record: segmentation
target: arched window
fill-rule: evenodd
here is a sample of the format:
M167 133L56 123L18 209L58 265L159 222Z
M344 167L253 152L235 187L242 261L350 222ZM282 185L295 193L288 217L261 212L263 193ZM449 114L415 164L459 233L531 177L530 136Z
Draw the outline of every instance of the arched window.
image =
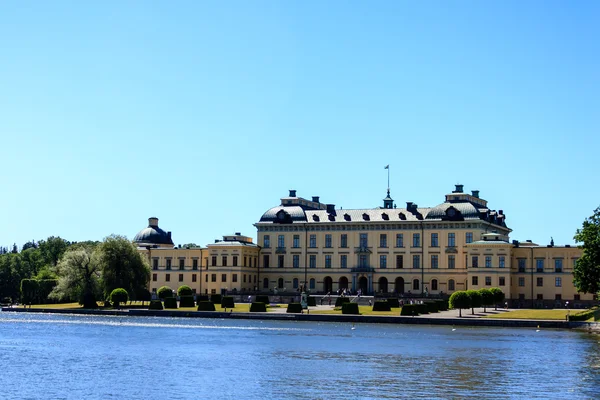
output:
M431 282L431 290L433 291L437 291L438 289L438 283L437 279L433 279Z
M413 290L419 290L419 281L418 279L414 279L413 282Z
M452 279L451 278L448 282L448 290L450 291L454 291L455 289L455 281Z
M264 278L263 283L263 287L264 289L268 289L269 287L269 282L268 278Z
M316 286L316 282L314 278L311 278L309 282L309 288L311 289L315 289Z
M278 287L279 289L283 289L284 285L284 280L283 278L279 278L278 281Z
M298 278L294 278L293 281L293 287L294 289L298 289L299 285L299 281Z

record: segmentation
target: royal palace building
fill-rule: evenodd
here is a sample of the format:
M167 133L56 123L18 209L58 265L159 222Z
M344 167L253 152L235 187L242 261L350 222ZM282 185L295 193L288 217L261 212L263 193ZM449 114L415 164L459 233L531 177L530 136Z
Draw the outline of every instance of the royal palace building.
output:
M573 267L582 251L576 247L548 245L541 246L531 242L510 241L504 211L491 209L477 190L465 194L462 185L456 185L455 190L445 195L444 202L433 207L421 207L411 202L406 202L406 207L398 208L388 192L381 207L361 209L338 209L332 204L323 204L316 195L309 200L298 196L294 189L276 206L266 211L255 225L257 229L257 243L239 233L225 237L203 248L183 248L174 246L170 234L159 229L157 218L151 218L148 227L139 232L134 241L148 258L152 271L150 289L154 291L163 284L175 288L185 283L198 293L238 292L271 292L297 293L305 288L314 293L338 293L344 289L353 293L410 296L442 296L460 290L500 287L512 306L561 306L568 300L575 306L593 300L593 295L577 293L573 283Z

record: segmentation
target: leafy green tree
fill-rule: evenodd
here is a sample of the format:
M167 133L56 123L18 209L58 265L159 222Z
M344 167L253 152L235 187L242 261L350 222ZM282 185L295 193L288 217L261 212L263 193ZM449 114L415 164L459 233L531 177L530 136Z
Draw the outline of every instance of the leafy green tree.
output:
M177 291L178 296L191 296L193 295L193 291L190 287L186 285L183 285L179 287Z
M474 308L481 307L482 305L482 298L480 293L476 290L468 290L466 291L469 296L471 300L471 305L472 315L474 315Z
M58 262L66 251L69 245L69 242L59 237L50 236L47 240L41 240L38 244L41 254L44 259L45 263L52 266L56 266Z
M481 297L481 304L483 305L484 309L484 313L487 312L486 307L492 305L494 301L494 296L490 289L484 288L483 288L479 290L479 293Z
M459 310L459 317L462 317L462 309L467 309L471 307L471 299L469 295L464 291L456 291L450 296L449 300L449 304L451 308Z
M37 243L33 240L29 242L27 242L22 246L22 250L20 251L24 251L28 249L32 248L36 249L38 247Z
M68 250L60 260L54 270L58 277L58 283L52 291L49 297L60 301L67 298L76 299L86 308L93 308L97 307L97 302L100 292L100 270L98 261L93 255L92 250L88 248L81 248L83 249Z
M582 249L582 256L578 259L574 269L574 283L576 288L579 292L590 293L598 293L600 290L600 206L594 210L594 214L585 220L581 229L577 230L574 239L577 243L581 243L578 247Z
M163 286L158 289L157 294L160 299L163 300L168 297L173 297L173 291L170 287L166 286Z
M490 289L491 293L492 292L495 310L497 310L497 305L502 303L503 301L504 303L505 296L504 292L499 288L495 287Z
M20 296L20 282L23 277L20 272L21 270L21 254L7 253L0 256L0 299L9 298L13 301L16 301Z
M110 300L116 308L119 308L120 303L125 303L128 301L129 297L128 293L125 289L121 288L116 288L111 292L110 296Z
M112 235L106 238L97 248L99 262L102 273L102 282L105 294L109 294L116 288L123 288L129 293L134 295L142 289L146 289L150 278L150 269L146 259L138 252L136 247L128 240L124 236Z

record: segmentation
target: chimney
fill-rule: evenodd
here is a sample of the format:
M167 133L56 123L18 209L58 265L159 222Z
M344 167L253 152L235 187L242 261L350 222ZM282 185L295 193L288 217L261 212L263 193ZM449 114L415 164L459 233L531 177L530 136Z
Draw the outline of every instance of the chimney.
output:
M327 213L335 213L335 205L333 204L327 204L326 207Z
M503 210L499 210L498 213L501 215L503 215Z
M413 207L413 202L409 202L405 203L407 204L406 209L410 211Z
M148 223L150 227L158 227L158 218L154 217L150 217L148 220Z
M318 203L319 203L319 196L312 196L312 201Z
M463 193L463 186L465 185L460 184L456 184L455 187L455 191L454 189L453 193Z
M479 198L479 190L472 190L472 196L476 198Z
M289 190L289 197L296 197L296 190Z
M167 231L167 236L170 241L171 239L171 231L169 231L168 233Z

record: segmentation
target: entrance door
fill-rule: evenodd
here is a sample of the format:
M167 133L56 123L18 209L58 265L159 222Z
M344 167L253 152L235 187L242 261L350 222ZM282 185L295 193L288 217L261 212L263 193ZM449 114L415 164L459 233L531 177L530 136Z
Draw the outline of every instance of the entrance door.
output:
M388 282L387 278L383 277L382 276L379 280L379 291L382 293L387 293L388 291Z
M339 280L339 289L348 289L348 278L346 277L341 277Z
M405 283L403 278L402 277L398 277L395 281L395 289L396 293L400 294L404 294L404 287Z
M333 288L333 282L331 277L328 276L324 278L323 285L324 285L323 288L325 293L329 293L332 292Z
M365 276L359 278L358 285L363 295L367 295L368 293L368 280Z

